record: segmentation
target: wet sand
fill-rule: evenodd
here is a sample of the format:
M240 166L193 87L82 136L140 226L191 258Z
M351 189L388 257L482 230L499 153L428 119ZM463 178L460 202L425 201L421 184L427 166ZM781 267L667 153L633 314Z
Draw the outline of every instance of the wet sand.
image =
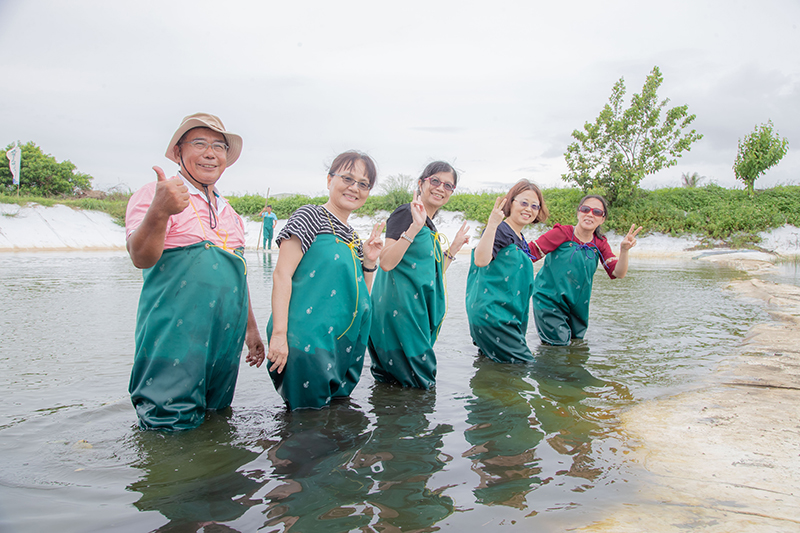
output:
M758 276L775 268L769 261L749 259L745 254L729 254L702 258L746 271L752 278L731 283L727 288L742 297L763 300L773 321L753 327L736 353L730 355L715 373L693 390L640 404L627 411L622 418L623 428L637 446L632 458L646 469L647 477L638 498L646 503L622 504L611 509L607 517L579 531L648 532L701 531L706 532L800 532L800 287L761 281Z

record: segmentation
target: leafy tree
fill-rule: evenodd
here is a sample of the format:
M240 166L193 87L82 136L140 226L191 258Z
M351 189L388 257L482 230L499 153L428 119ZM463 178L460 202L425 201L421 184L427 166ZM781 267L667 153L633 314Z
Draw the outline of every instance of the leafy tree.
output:
M685 188L694 188L700 185L701 182L706 179L705 176L701 176L696 171L691 174L687 173L682 173L681 180L681 186Z
M682 152L690 150L691 145L703 137L694 130L687 133L683 132L697 116L688 114L688 105L665 109L670 99L658 101L657 91L664 79L656 65L647 78L640 94L634 94L628 109L623 109L623 101L626 90L623 77L614 85L610 99L593 123L585 123L583 130L576 130L571 134L576 141L569 145L564 155L569 169L567 174L562 175L563 180L577 185L585 191L592 189L601 191L612 205L617 199L632 196L643 178L662 169L675 165Z
M753 193L755 180L782 159L788 150L788 142L786 138L781 139L777 132L773 132L773 124L770 119L767 123L756 127L754 131L738 142L738 151L733 168L736 178L743 181L749 194Z
M76 166L68 160L57 162L53 156L46 154L36 145L32 141L21 146L22 153L20 174L20 192L27 195L48 197L57 196L71 196L82 191L90 190L92 177L87 174L76 172ZM16 188L12 183L13 177L8 166L6 152L14 146L10 143L5 150L0 151L0 191L16 192Z

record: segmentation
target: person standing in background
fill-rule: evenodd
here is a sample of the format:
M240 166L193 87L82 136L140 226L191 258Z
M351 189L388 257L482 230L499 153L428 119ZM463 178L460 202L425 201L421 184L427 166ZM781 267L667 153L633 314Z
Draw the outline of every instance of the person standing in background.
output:
M260 215L263 219L263 237L262 248L265 250L271 249L271 245L274 229L277 224L277 216L272 211L272 205L267 205L260 213Z

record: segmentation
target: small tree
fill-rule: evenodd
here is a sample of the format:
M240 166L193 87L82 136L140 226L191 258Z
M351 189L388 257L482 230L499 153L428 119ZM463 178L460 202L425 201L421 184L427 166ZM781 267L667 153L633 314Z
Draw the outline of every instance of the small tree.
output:
M37 196L71 196L81 191L90 190L92 177L86 174L75 172L76 166L68 160L58 163L53 156L46 154L31 141L21 146L22 154L20 172L20 190L23 194ZM15 189L12 184L13 177L7 164L0 164L0 189L12 193ZM10 144L4 150L0 151L0 161L7 163L6 152L14 146Z
M699 186L702 181L706 179L705 176L701 176L696 171L691 174L687 173L682 173L681 179L681 183L682 187L687 188L694 188Z
M733 168L736 178L744 182L747 190L751 195L754 191L754 183L757 178L779 162L784 156L788 149L788 142L786 138L781 139L778 133L773 131L773 124L770 119L767 123L756 127L754 131L738 142L738 151Z
M677 158L690 149L691 145L703 137L694 130L688 133L683 133L697 116L688 114L688 106L684 105L668 109L662 118L662 109L666 108L669 98L658 102L657 91L664 80L658 67L654 67L644 84L641 94L634 94L629 108L623 111L623 100L626 90L623 77L614 85L610 99L597 118L594 123L585 122L584 131L576 130L571 135L578 141L569 145L564 155L569 169L567 174L562 175L563 180L578 185L585 191L592 189L602 191L610 203L634 193L642 179L648 175L677 164Z
M384 209L392 211L401 205L412 201L414 181L410 175L400 174L387 176L381 180L379 187L384 197Z

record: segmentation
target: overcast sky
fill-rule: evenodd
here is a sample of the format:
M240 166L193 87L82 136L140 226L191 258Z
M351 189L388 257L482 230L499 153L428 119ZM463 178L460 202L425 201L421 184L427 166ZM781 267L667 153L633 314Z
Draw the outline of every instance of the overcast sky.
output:
M739 187L732 170L739 139L770 118L791 147L783 161L756 182L757 187L800 182L800 1L778 1L570 2L436 0L247 2L0 0L0 144L33 141L60 161L67 158L93 177L98 190L120 185L134 190L155 177L150 167L160 165L172 176L178 168L164 157L168 141L184 116L201 110L219 115L228 129L244 137L243 157L226 171L218 186L225 193L324 193L327 164L342 150L364 150L376 160L380 177L401 173L415 176L432 160L445 159L462 172L459 188L474 191L507 187L524 176L546 187L566 185L560 178L566 167L563 156L573 130L596 118L618 78L624 77L629 95L640 91L647 75L657 64L665 78L658 95L698 115L693 127L705 136L676 165L642 182L647 187L678 186L682 172L696 172L725 187Z

